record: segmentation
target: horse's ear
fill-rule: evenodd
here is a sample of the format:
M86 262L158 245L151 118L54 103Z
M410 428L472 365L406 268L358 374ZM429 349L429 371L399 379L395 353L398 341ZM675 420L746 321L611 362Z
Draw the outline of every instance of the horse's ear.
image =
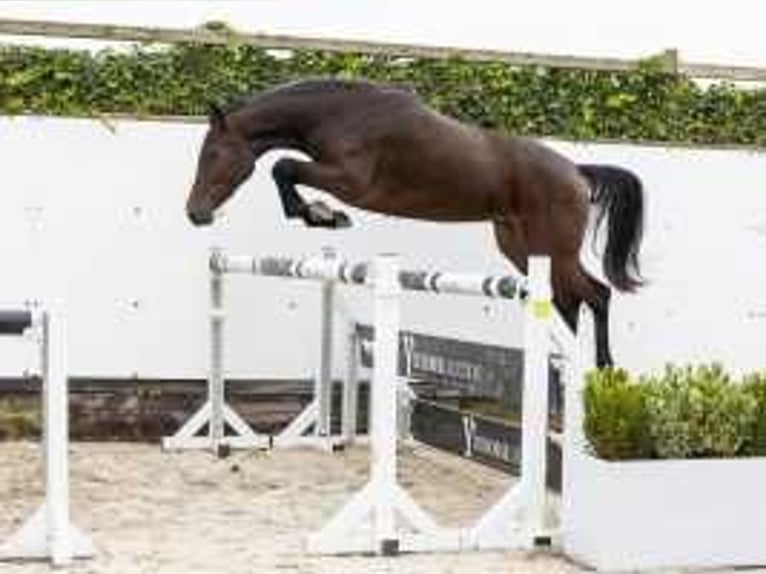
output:
M211 126L216 128L225 129L226 127L226 120L225 115L222 109L216 104L211 102L209 105L209 122Z

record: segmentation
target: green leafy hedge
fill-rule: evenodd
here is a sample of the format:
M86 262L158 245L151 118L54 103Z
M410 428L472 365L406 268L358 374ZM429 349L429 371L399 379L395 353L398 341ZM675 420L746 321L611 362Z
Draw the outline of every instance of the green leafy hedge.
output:
M105 51L97 52L0 45L0 113L93 116L105 114L152 115L203 115L210 100L226 102L286 81L317 76L356 77L409 84L417 89L432 105L446 113L477 124L517 134L557 137L580 140L606 139L713 144L766 145L766 90L741 90L723 83L703 88L686 77L663 72L657 62L649 61L637 71L620 73L509 66L499 62L469 62L458 59L412 59L381 55L332 53L316 51L270 51L246 45L212 45L181 44L164 47L140 47L127 52Z
M766 373L753 373L737 382L718 365L710 365L678 367L668 366L662 375L632 378L623 370L602 370L589 373L584 394L585 406L584 430L590 447L597 456L609 460L660 458L686 458L752 456L766 456Z

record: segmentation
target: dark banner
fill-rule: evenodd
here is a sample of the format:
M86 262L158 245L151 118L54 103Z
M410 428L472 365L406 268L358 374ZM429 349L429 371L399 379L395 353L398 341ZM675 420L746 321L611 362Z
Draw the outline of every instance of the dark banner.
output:
M469 458L513 475L519 475L521 470L521 430L518 426L502 421L460 411L422 400L414 401L410 426L413 438L428 445ZM548 446L547 483L549 488L560 492L562 466L560 445L556 442L549 439Z
M523 370L523 350L405 331L401 331L399 339L399 374L413 381L423 381L436 384L441 391L448 391L459 396L499 401L503 406L513 412L521 412L521 385ZM372 368L373 358L372 354L373 328L367 325L356 325L357 335L360 340L361 365ZM563 409L559 371L555 367L550 370L549 385L550 413L561 414Z
M466 429L469 448L468 456L486 464L500 468L512 474L519 474L521 463L521 432L519 428L504 422L485 418L475 415L470 415Z
M523 368L523 350L514 349L416 333L402 330L399 340L399 375L415 380L423 380L438 383L440 387L452 390L463 396L500 400L507 397L508 389L520 382ZM373 330L370 326L357 325L357 333L361 341L361 353L362 366L372 367L372 348Z

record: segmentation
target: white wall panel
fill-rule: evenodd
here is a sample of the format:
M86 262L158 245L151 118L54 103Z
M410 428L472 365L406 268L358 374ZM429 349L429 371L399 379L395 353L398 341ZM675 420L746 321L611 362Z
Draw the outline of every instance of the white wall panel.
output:
M404 220L349 210L356 227L341 231L307 229L295 221L285 222L269 173L275 153L264 157L255 176L236 194L213 229L194 229L186 220L183 207L196 164L196 154L205 126L143 122L116 122L112 131L98 121L32 118L0 119L3 207L0 211L0 260L3 270L0 305L53 294L65 298L71 333L70 363L74 374L91 376L198 377L205 374L207 357L207 251L214 244L236 253L313 253L328 245L351 258L367 258L379 251L401 252L407 265L503 273L506 264L495 249L491 230L487 224L437 224ZM762 347L766 329L766 155L740 151L710 151L610 145L551 144L579 161L619 163L638 172L647 187L647 226L642 260L650 284L636 294L615 296L612 321L615 357L629 368L659 368L667 361L723 360L733 368L756 368L766 365ZM318 285L237 276L227 282L231 310L227 362L231 376L280 378L311 376L318 351ZM519 313L498 302L408 295L404 314L406 327L501 344L519 340ZM30 355L18 344L3 342L0 375L15 374L30 364ZM341 289L339 317L368 318L369 310L363 291Z

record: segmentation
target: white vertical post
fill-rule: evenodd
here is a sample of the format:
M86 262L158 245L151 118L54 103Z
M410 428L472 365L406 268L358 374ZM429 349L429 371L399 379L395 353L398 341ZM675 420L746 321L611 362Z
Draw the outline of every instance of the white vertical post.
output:
M398 340L400 325L400 301L399 264L397 255L378 255L374 262L374 359L370 405L372 417L371 444L372 458L371 482L377 492L373 515L373 527L376 541L384 554L398 552L397 543L394 501L397 483L396 446L397 440Z
M357 434L357 419L359 380L358 381L360 345L355 323L349 321L347 329L347 352L346 375L343 384L342 415L342 433L345 444L352 444Z
M45 468L47 520L48 528L47 534L52 563L56 565L68 564L73 558L72 542L70 538L68 451L68 372L66 362L66 345L65 322L61 316L61 309L59 305L52 313L45 311L42 315L42 332L41 355L43 385L44 447L46 461Z
M321 287L320 347L319 367L315 383L315 396L318 403L317 425L316 434L320 436L330 436L331 431L332 375L333 327L334 293L335 289L334 280L322 280ZM328 260L333 260L337 256L332 248L324 248L323 257Z
M398 391L398 437L402 440L408 440L412 438L411 429L413 402L417 397L414 391L410 385L410 379L412 375L412 356L414 352L414 336L409 333L407 336L398 336L402 343L402 352L404 364L403 369L402 376L399 380ZM397 372L399 372L399 365L397 361Z
M225 428L224 406L225 402L225 386L223 368L224 338L224 291L223 274L217 267L212 267L210 278L210 366L208 378L208 394L210 406L209 435L213 451L220 455L224 440Z
M550 341L550 323L553 312L550 282L551 267L549 257L529 257L528 272L530 294L525 313L523 387L522 406L522 447L521 476L524 507L522 529L533 545L536 536L545 531L548 406L549 383L548 368Z
M590 356L590 348L587 356L582 347L583 341L575 338L572 342L571 348L566 349L564 400L564 453L571 455L578 453L584 454L586 450L586 441L583 428L584 414L583 393L585 382L585 373L595 366L585 357Z
M574 516L574 507L577 503L576 499L582 487L578 483L582 478L582 473L578 472L586 455L586 442L583 429L584 417L583 393L586 371L593 366L586 358L582 345L583 340L575 340L571 346L566 349L566 361L564 373L564 422L562 452L562 494L560 517L562 539L565 553L570 550L569 546L576 538L571 535L570 517Z

